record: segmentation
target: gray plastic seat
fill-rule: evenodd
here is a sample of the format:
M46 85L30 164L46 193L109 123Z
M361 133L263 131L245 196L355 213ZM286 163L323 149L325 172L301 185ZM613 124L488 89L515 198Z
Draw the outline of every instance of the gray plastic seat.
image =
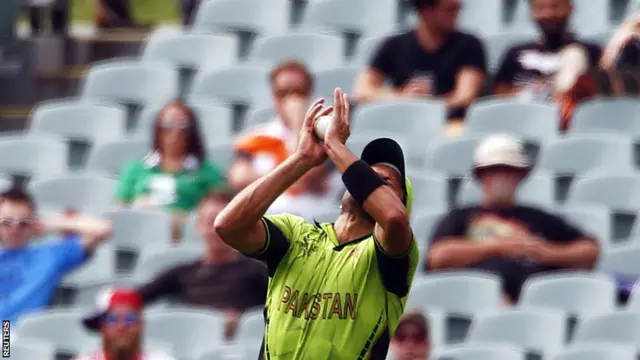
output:
M315 211L314 210L313 219L320 223L333 223L339 216L341 211L339 205L336 205L331 207L323 207Z
M583 206L585 205L573 206L568 205L561 210L561 214L566 220L585 232L589 235L594 236L602 248L605 249L611 246L613 231L613 226L611 217L607 208L595 205L593 206Z
M51 343L45 340L23 339L11 343L10 354L10 358L13 360L55 360L55 346Z
M94 148L89 155L86 167L87 170L100 171L112 176L117 176L123 169L123 167L133 160L139 160L143 159L145 155L149 153L151 148L150 143L151 139L126 139L124 140L110 142Z
M630 139L622 136L588 135L571 136L564 139L550 142L542 147L536 167L541 170L545 170L556 175L576 175L595 170L599 170L618 173L633 171L633 158L632 145Z
M567 326L563 312L546 309L503 309L490 313L479 315L471 325L466 342L470 344L479 343L503 343L519 347L529 353L533 353L543 357L553 354L560 350L564 345Z
M489 69L496 72L499 68L507 50L513 46L535 40L535 35L531 33L503 32L495 34L489 35L483 38L483 42L485 47Z
M560 353L553 356L550 360L636 360L635 350L632 346L616 345L600 343L596 344L583 344L570 346L560 351Z
M446 215L446 212L439 210L425 210L414 213L416 214L412 216L412 227L416 240L420 247L424 247L428 248L430 244L433 232L441 219ZM420 267L423 264L419 264Z
M288 0L272 0L268 2L261 0L218 0L214 1L203 1L198 8L193 26L192 31L199 33L226 31L233 31L246 32L263 35L284 33L289 28L289 14L290 8Z
M315 89L314 93L316 98L322 97L331 103L333 102L333 95L335 88L340 88L346 93L352 96L356 76L361 69L360 67L352 66L348 66L344 67L339 67L315 72Z
M164 61L181 68L204 71L223 68L234 65L237 61L239 50L239 44L238 39L234 36L226 34L210 34L183 33L170 36L164 35L152 36L144 48L142 55L142 61Z
M590 318L579 324L577 331L573 339L573 344L607 343L632 345L637 348L640 344L640 314L632 312L621 311L601 315Z
M550 208L554 208L554 182L552 177L545 175L537 174L525 178L519 187L516 196L519 203ZM479 204L482 199L482 189L477 181L467 178L462 184L460 191L458 193L457 206L465 206Z
M288 34L269 36L257 40L250 55L250 61L270 67L274 66L284 61L293 60L298 60L314 71L341 66L344 61L343 53L344 49L343 39L338 36L324 33L304 32L294 32Z
M356 46L353 58L351 59L351 63L357 66L369 65L373 57L376 54L380 47L387 38L394 35L394 33L390 33L388 34L367 37L360 39Z
M464 0L462 9L458 19L458 26L463 30L483 36L499 33L503 28L503 10L505 7L502 0L485 0L480 2L472 0Z
M640 247L636 244L631 244L629 245L617 246L603 251L598 260L597 267L599 271L615 274L627 275L633 278L640 277L640 263L638 260L640 257Z
M597 99L585 102L577 106L572 117L570 130L571 134L589 133L594 134L611 133L635 137L640 137L640 127L638 124L640 121L640 100L620 98L621 99Z
M56 348L56 351L76 354L93 351L100 346L100 338L84 329L81 319L90 312L80 309L57 309L53 310L48 310L38 313L34 313L23 315L18 322L16 339L24 338L38 340L49 342Z
M493 344L488 344L484 345L480 344L471 344L469 345L454 345L435 350L433 355L431 357L432 360L525 360L525 354L520 348L505 345Z
M202 248L197 246L184 246L172 248L165 248L151 244L147 244L136 264L133 273L133 277L135 281L144 283L150 281L159 274L175 266L191 262L202 257Z
M113 195L117 182L114 180L97 174L85 173L72 173L61 177L35 180L29 184L31 193L38 204L48 208L55 208L63 211L70 208L82 212L96 214L100 214L110 209L113 202Z
M172 236L171 225L172 224L171 215L162 211L150 211L127 209L108 212L105 216L113 222L113 233L109 242L119 248L137 251L148 244L157 244L157 246L162 246L170 244Z
M32 134L50 134L63 136L71 140L87 141L95 145L101 143L120 139L125 133L127 114L124 108L114 104L103 104L86 101L69 100L65 101L54 101L39 103L34 112L28 131Z
M413 192L413 209L430 208L442 208L446 207L447 201L447 182L445 177L438 174L414 171L408 170L407 175L411 181Z
M604 206L617 212L634 213L640 210L640 175L605 175L581 178L576 181L571 188L566 203L575 205L584 204L592 204Z
M473 137L467 138L458 138L444 139L429 146L426 159L425 167L429 170L445 174L450 177L462 178L468 175L471 171L474 161L474 156L476 148L481 139Z
M464 317L471 317L479 311L496 309L500 305L502 300L500 279L496 276L481 272L465 271L450 271L452 272L431 273L414 282L407 301L406 308L434 308L441 309L449 314Z
M381 35L393 30L397 16L397 5L395 0L377 0L376 6L370 6L370 2L366 0L326 0L324 1L316 1L310 2L303 17L301 25L302 29L316 29L333 30L344 33L351 33L363 36Z
M179 79L177 70L165 63L159 62L141 62L130 60L111 60L94 65L86 76L81 93L83 98L92 99L106 100L142 106L152 103L160 103L176 98L179 94Z
M608 275L582 272L565 272L536 276L528 279L523 286L518 306L523 308L534 307L552 308L561 310L584 319L593 316L614 311L616 307L617 297L616 285Z
M199 74L196 77L191 91L188 98L192 101L211 102L219 101L224 103L239 104L258 108L270 106L271 96L271 91L269 87L269 70L265 67L250 65L240 65L236 67Z
M224 327L224 317L220 314L214 312L201 310L169 310L164 311L149 313L146 318L145 334L144 335L145 339L159 340L170 344L173 348L176 354L180 354L181 358L190 359L195 359L202 355L216 345L223 343Z
M203 354L196 359L198 360L255 360L258 356L260 352L260 343L256 344L248 344L226 345L219 346Z
M271 107L260 109L253 109L247 118L243 128L247 129L255 126L270 122L275 119L276 115L275 110Z
M560 122L558 106L540 103L527 103L501 100L478 102L470 107L467 119L467 132L471 135L487 135L495 133L507 133L523 139L536 141L553 139L558 136L558 127Z
M198 124L200 132L207 144L214 144L226 141L232 137L233 121L233 111L228 107L217 105L212 105L204 102L190 104L191 108L195 113L198 120ZM163 105L158 106L151 106L144 108L140 116L136 131L136 137L143 139L152 139L155 123L159 112L163 109Z
M207 152L209 160L220 166L224 169L228 169L233 163L235 156L233 145L233 143L222 143L211 146L208 147Z
M59 138L53 136L37 135L22 136L18 135L14 136L7 136L0 138L0 172L13 175L25 175L35 178L45 178L59 176L67 172L68 166L67 167L68 150L67 145Z
M97 248L87 262L66 275L61 282L61 287L75 288L103 282L113 278L116 273L115 265L116 261L115 249L113 245L109 243Z
M100 278L91 276L81 281L63 281L62 285L63 287L72 289L71 305L75 307L90 307L95 306L97 296L107 287L114 287L137 288L141 283L132 277L126 277L113 275L109 278ZM114 269L115 259L115 251L111 250L113 256L110 267ZM104 246L106 245L101 245L99 252ZM115 274L115 268L112 273Z
M239 343L243 343L248 341L261 342L264 336L265 322L263 311L258 310L247 313L243 315L242 322L238 329L235 340Z
M611 39L616 30L613 29L609 29L588 34L583 37L584 41L594 43L598 45L602 48L605 48Z

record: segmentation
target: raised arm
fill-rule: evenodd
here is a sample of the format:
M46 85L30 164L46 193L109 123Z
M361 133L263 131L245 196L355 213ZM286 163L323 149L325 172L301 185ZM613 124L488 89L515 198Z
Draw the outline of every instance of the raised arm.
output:
M91 217L91 216L79 214L68 217L63 217L43 220L42 224L45 232L67 232L80 234L83 239L82 245L85 251L89 252L93 250L102 242L111 235L113 228L111 221L104 219Z
M267 235L261 219L274 201L311 169L323 163L326 159L326 153L320 142L315 138L313 127L315 119L332 111L331 107L323 109L324 99L320 99L313 104L306 115L298 146L295 153L269 173L248 186L234 198L216 218L214 227L219 236L229 245L246 254L253 254L263 249L266 245Z
M367 182L366 176L379 184L364 200L363 205L364 209L376 222L374 233L377 240L384 250L391 255L405 255L411 247L412 238L407 209L402 201L390 187L386 186L375 171L365 164L346 147L345 143L349 135L349 104L347 96L338 88L334 94L335 108L334 120L327 133L325 140L325 145L328 156L343 175L351 166L357 166L362 168L363 183ZM348 190L353 194L353 189L349 189L350 185L346 184Z

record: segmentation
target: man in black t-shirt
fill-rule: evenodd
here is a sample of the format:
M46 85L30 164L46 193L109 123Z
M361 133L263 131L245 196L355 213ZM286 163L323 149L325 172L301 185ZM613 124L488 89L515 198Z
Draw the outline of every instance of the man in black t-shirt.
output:
M477 37L456 30L456 21L462 5L460 0L413 0L413 4L419 15L419 20L415 28L409 31L391 36L383 42L371 60L369 66L357 77L354 92L357 101L361 103L408 98L425 99L434 97L444 99L450 111L449 119L461 119L464 115L465 109L481 94L486 68L485 52L481 42ZM385 79L390 82L390 88L384 86Z
M501 276L506 299L510 302L517 301L522 285L528 277L537 273L562 269L588 269L593 266L599 253L599 247L595 241L557 216L539 209L515 204L514 195L519 184L531 168L522 155L521 145L515 140L505 135L494 135L483 141L477 149L473 173L483 189L483 202L475 206L453 209L437 225L432 236L428 257L429 269L471 268L488 271Z
M211 225L220 211L224 208L227 202L213 195L202 201L198 209L197 227L206 244L206 250L203 258L189 263L182 264L167 270L148 283L137 289L146 305L162 298L171 296L176 297L187 305L205 307L224 312L226 316L226 338L232 338L238 325L242 313L249 309L261 309L265 303L268 280L266 265L242 255L222 241L214 231Z
M602 50L599 45L578 40L573 34L569 32L568 25L573 9L571 0L529 0L529 8L532 17L540 29L541 35L538 40L513 46L503 55L501 64L495 78L494 93L501 95L512 95L519 94L531 99L544 100L550 99L555 93L553 81L553 76L561 65L561 59L560 52L568 45L579 45L586 54L589 69L598 65Z

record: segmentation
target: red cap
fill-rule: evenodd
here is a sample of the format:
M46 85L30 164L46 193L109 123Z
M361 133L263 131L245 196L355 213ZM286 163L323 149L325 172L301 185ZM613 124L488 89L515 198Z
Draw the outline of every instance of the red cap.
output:
M83 323L86 328L90 330L95 331L99 329L103 319L109 310L119 306L126 306L138 311L143 310L144 304L142 297L134 290L126 288L106 288L99 293L96 300L96 311L91 315L83 319Z

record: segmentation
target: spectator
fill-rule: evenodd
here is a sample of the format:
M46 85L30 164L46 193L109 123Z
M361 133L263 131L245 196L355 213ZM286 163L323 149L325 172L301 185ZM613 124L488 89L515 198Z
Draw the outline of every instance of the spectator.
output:
M48 12L50 13L52 33L56 35L66 35L68 31L69 19L69 0L28 0L28 12L31 31L31 35L40 35L44 33L45 29L45 16Z
M355 94L357 101L361 103L405 98L424 99L432 97L442 98L449 107L449 119L463 119L466 108L481 94L486 68L485 51L480 40L473 35L457 31L456 22L462 5L460 0L413 0L412 2L418 14L418 22L415 29L392 36L385 40L373 57L369 66L358 76L355 86ZM393 88L387 88L383 85L385 80L389 80Z
M0 267L2 271L0 278L0 318L7 320L16 320L24 313L38 311L48 306L56 287L64 275L84 263L95 248L111 234L112 226L110 222L78 214L51 219L41 219L37 217L34 203L30 195L20 189L10 189L0 195ZM40 244L28 244L32 237L44 235L48 233L66 234Z
M640 67L640 12L637 12L621 25L615 33L604 51L601 61L601 66L605 69L616 69L624 71L628 70L637 72Z
M83 320L84 327L91 331L100 333L103 342L102 349L88 355L78 357L74 360L136 359L147 360L173 360L173 357L157 352L144 352L142 343L143 335L143 303L139 294L132 290L123 288L118 289L107 289L97 298L98 308L96 312Z
M283 62L273 69L270 75L274 107L277 113L276 117L273 121L249 130L240 136L235 145L237 159L229 171L229 183L232 188L239 191L270 171L287 158L295 150L302 124L313 90L314 80L312 75L304 65L295 61ZM312 217L311 211L315 208L330 203L327 199L330 188L330 168L321 166L311 172L292 187L273 204L270 213L288 212L308 218Z
M588 61L586 67L590 68L598 65L601 54L601 50L598 45L578 40L568 29L569 21L573 9L571 0L529 0L530 13L540 30L542 36L538 40L513 46L504 55L495 80L494 93L501 95L520 95L525 97L546 100L551 98L554 94L553 76L562 63L559 55L562 50L569 45L578 46L584 49Z
M198 210L197 229L205 242L206 249L204 257L195 261L177 266L159 275L149 283L142 286L139 291L146 304L167 296L176 296L188 305L208 307L217 310L225 311L227 316L227 337L232 337L238 324L239 317L248 309L264 306L268 279L266 266L256 261L243 256L223 242L218 235L214 232L212 224L218 214L231 199L222 195L211 195L202 201Z
M117 200L120 204L145 209L167 208L174 214L175 224L175 239L179 238L179 229L186 215L197 206L200 200L212 192L224 186L224 176L222 170L206 159L205 147L194 112L184 104L178 101L174 101L165 106L157 116L153 138L153 151L143 159L133 161L123 171L116 193Z
M132 28L137 26L132 18L129 6L130 0L96 0L96 26L101 29L122 28Z
M425 360L429 359L430 351L430 342L428 322L424 314L420 311L409 311L402 315L395 332L390 343L390 347L391 359L396 360Z
M197 10L202 2L202 0L180 0L180 4L182 15L182 21L184 26L189 26L193 24Z
M434 231L428 256L430 269L469 268L493 272L502 277L506 299L510 302L517 301L522 285L527 278L537 273L561 269L591 269L599 253L599 248L596 242L557 216L532 207L515 204L514 195L518 186L530 170L530 166L523 157L521 147L515 139L501 135L494 135L483 141L476 151L473 174L480 183L483 193L482 203L476 206L453 209L438 223Z

